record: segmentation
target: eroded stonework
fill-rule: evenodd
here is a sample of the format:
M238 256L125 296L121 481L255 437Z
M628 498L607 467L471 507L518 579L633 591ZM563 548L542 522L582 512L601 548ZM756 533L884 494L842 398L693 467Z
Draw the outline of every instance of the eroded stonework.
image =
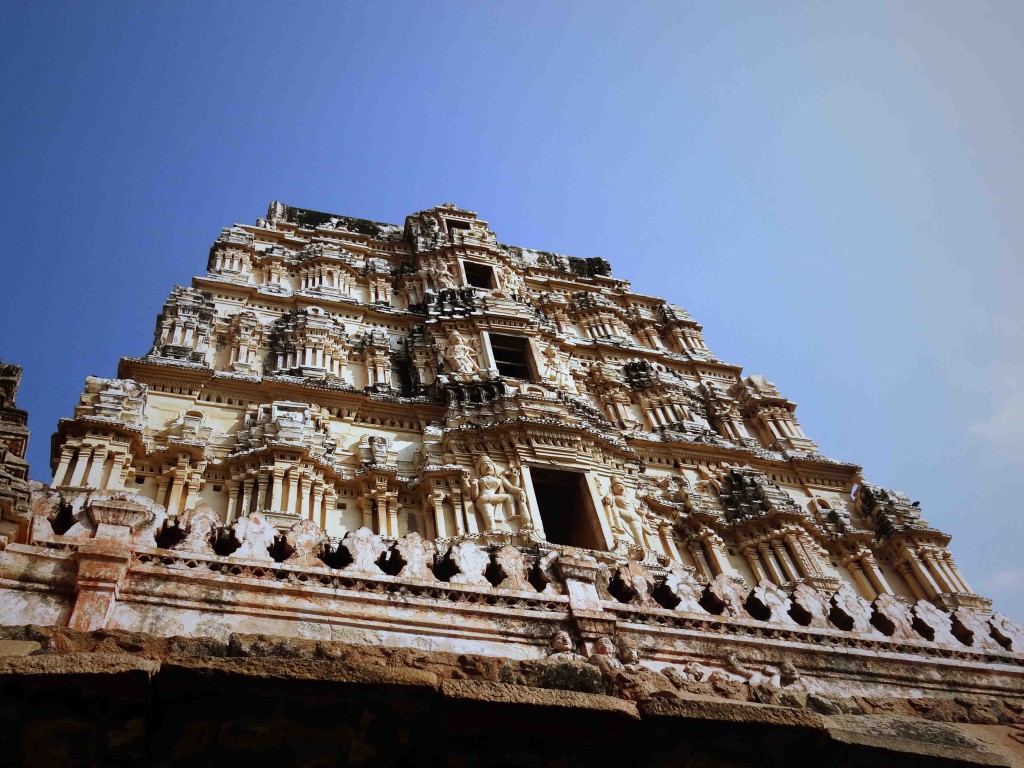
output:
M837 696L1001 695L1018 701L1024 691L1024 630L970 588L948 551L949 536L930 526L907 496L863 481L859 467L826 458L797 422L794 405L770 381L715 358L693 318L680 307L635 292L600 259L580 259L501 244L477 214L447 204L411 215L401 227L272 204L265 219L225 229L213 245L205 274L170 292L147 355L122 358L116 379L90 378L72 417L60 421L52 443L53 487L30 494L24 462L25 416L12 406L18 375L1 366L2 623L212 638L248 633L519 660L590 662L604 674L653 674L672 691L680 680Z

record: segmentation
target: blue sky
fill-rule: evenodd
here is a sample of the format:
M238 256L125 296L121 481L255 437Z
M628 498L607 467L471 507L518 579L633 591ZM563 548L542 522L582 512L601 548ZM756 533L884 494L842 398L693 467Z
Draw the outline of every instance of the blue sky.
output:
M449 200L480 212L504 242L581 256L604 256L637 290L685 305L705 327L708 344L721 358L765 375L798 404L801 424L829 455L861 464L868 479L910 493L933 524L954 534L952 548L969 581L1002 611L1024 621L1024 390L1024 256L1024 112L1019 77L1024 68L1024 2L695 3L647 2L127 3L100 3L1 2L0 210L5 211L0 357L26 368L19 405L30 410L32 476L48 481L49 436L61 416L70 416L86 375L115 376L118 356L146 353L157 313L171 288L204 269L207 249L224 225L255 221L270 200L401 224L406 214Z

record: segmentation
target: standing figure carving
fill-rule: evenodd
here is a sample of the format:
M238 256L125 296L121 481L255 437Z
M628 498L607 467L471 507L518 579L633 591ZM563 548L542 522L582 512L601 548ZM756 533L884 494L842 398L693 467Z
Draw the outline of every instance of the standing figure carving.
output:
M443 262L439 262L431 274L432 275L434 284L437 290L455 289L458 285L449 266Z
M506 504L512 503L523 504L525 493L523 489L514 485L505 477L499 476L492 460L485 454L478 458L475 466L478 477L471 481L463 479L463 489L473 499L476 510L481 514L488 530L508 530L505 513Z
M604 496L603 502L611 529L616 538L621 539L623 534L631 536L636 545L643 548L649 548L649 543L644 529L646 521L640 503L635 497L628 494L624 484L618 477L614 477L611 481L609 493Z
M476 351L472 345L466 341L459 331L452 329L448 334L448 344L444 352L445 360L453 372L470 373L475 373L480 370Z
M549 344L544 350L543 354L544 360L544 368L543 377L546 382L559 390L576 394L578 389L566 363L562 361L557 348L554 344Z

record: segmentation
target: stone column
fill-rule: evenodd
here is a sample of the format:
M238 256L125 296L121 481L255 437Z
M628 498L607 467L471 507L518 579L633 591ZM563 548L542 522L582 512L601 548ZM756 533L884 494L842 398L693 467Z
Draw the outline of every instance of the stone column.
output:
M111 471L107 483L107 490L120 490L124 488L123 478L122 475L127 456L121 453L114 453Z
M288 494L287 509L282 511L293 513L297 512L298 494L301 474L301 469L293 465L288 471Z
M389 535L397 538L399 534L398 516L400 506L397 493L393 494L389 494L387 501L388 513L388 527Z
M83 445L78 447L78 453L75 466L68 485L74 487L79 487L82 483L86 469L92 450L90 446Z
M96 446L92 452L92 459L86 484L90 488L99 489L102 478L105 461L108 451L105 446Z
M767 575L759 559L758 554L753 546L747 545L742 548L742 553L746 559L754 575L755 581L759 582L766 579Z
M311 479L307 472L303 472L300 481L300 487L299 502L297 507L293 511L297 512L302 517L306 517L310 516L310 510L309 506L311 490Z
M227 508L226 523L229 525L235 521L239 515L238 502L240 481L236 480L230 480L228 484L229 499Z
M74 456L75 451L73 447L65 445L61 450L61 458L57 469L54 474L53 478L52 487L56 488L60 485L66 484L68 470L71 462Z
M877 596L871 585L867 579L859 563L855 560L851 560L846 567L860 590L861 596L870 600Z
M273 479L271 507L271 511L281 511L282 495L282 487L285 468L281 466L275 465L272 470Z
M270 480L269 475L266 469L260 469L258 476L258 488L256 505L256 509L262 511L266 509L267 493Z
M309 514L309 519L317 522L322 513L323 509L324 489L322 484L318 483L313 492L313 500L312 507Z
M934 598L943 591L933 578L919 558L917 553L909 549L904 549L904 556L909 567L913 573L928 599Z
M433 515L436 538L446 538L451 535L447 528L444 512L444 501L445 495L443 490L435 485L432 485L429 499L433 511Z
M878 594L893 594L893 591L882 573L870 552L867 552L861 555L860 562L862 567L867 577Z
M943 552L941 557L948 571L955 580L961 587L964 593L973 594L973 590L969 584L959 571L951 553L947 552Z
M800 577L799 572L792 560L783 542L778 539L771 540L771 546L789 581L794 583L798 581Z
M765 565L769 573L771 580L777 585L782 585L786 580L780 568L775 559L771 549L766 542L762 541L757 544L757 549L761 556L761 560Z
M917 600L926 599L929 597L922 587L908 562L905 560L896 564L897 570L910 588Z
M247 516L251 509L252 501L253 482L252 478L247 476L242 482L241 507L238 517Z
M711 566L705 554L704 546L698 541L692 539L687 542L687 547L699 571L710 580L718 575Z

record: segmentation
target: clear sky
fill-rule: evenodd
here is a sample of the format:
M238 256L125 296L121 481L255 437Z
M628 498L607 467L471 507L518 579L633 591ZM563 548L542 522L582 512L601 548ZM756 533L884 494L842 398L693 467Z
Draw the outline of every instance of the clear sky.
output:
M1024 621L1024 308L1024 98L1024 2L621 2L117 2L4 2L0 2L0 210L4 211L0 358L25 367L20 406L30 410L32 475L49 481L49 436L61 416L70 416L86 375L115 376L118 356L145 354L151 343L155 317L171 288L204 270L208 248L222 227L262 217L269 200L399 224L410 213L448 200L481 213L503 242L581 256L604 256L639 292L665 297L693 312L717 356L766 376L799 405L798 418L827 454L863 465L866 478L918 498L929 522L954 534L952 548L968 580L1003 612Z

